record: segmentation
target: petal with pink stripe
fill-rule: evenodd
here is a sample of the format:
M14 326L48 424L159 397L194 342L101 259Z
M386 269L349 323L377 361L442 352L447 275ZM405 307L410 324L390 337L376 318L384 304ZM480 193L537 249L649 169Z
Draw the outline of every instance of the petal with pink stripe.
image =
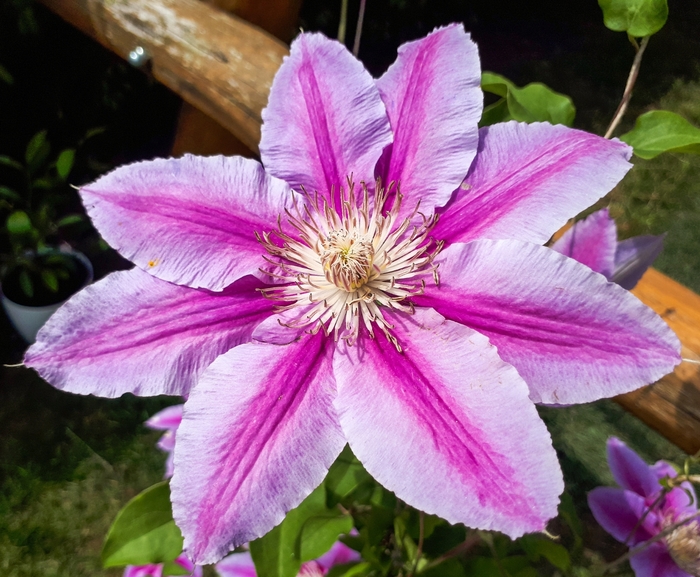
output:
M393 316L394 333L403 348L402 354L381 334L375 339L361 338L356 346L340 345L333 362L339 391L336 405L343 430L353 451L374 478L413 507L471 527L500 531L512 537L544 529L548 520L556 515L559 495L563 489L563 480L549 434L528 397L527 387L514 368L503 362L485 337L466 327L443 319L433 311L417 309L414 316Z
M334 344L320 333L285 346L255 342L239 346L218 358L203 375L187 401L175 448L175 474L171 483L174 518L184 535L186 552L199 564L215 562L233 548L267 533L323 481L328 469L346 443L332 403L336 393L330 360Z
M460 24L434 30L425 38L404 44L399 49L397 60L376 83L386 107L395 138L389 152L382 158L381 175L385 183L399 181L404 196L404 213L411 211L419 199L423 211L430 214L439 206L446 204L465 176L475 156L479 139L477 125L482 112L483 94L480 88L480 66L477 47Z
M257 289L265 285L253 277L243 278L220 294L184 287L161 281L136 268L129 271L116 272L81 291L59 309L39 332L36 343L30 347L25 356L25 364L33 368L55 387L74 393L116 397L128 392L143 396L164 394L186 396L199 376L216 357L234 347L249 340L255 326L272 314L273 304L261 296Z
M597 487L588 494L588 504L597 522L618 541L632 546L653 536L657 531L656 526L659 520L655 511L647 511L647 505L643 497L633 492L621 489L608 487ZM646 516L643 522L639 522L646 511Z
M160 159L123 166L81 189L81 196L92 221L107 242L135 264L160 279L192 287L220 291L245 274L265 278L258 269L266 264L262 257L263 251L254 234L276 228L277 218L292 201L292 193L287 184L266 174L259 162L239 157L199 157L188 155L179 159Z
M352 175L355 182L373 182L375 165L384 147L391 142L391 131L385 109L373 79L361 63L352 56L343 45L320 34L303 34L292 43L291 52L275 76L267 107L262 113L263 121L260 146L261 157L267 171L284 180L297 190L303 187L310 193L317 191L324 195L347 185L347 177Z
M433 234L449 243L464 242L480 238L499 239L517 239L543 244L571 218L591 205L614 187L632 166L628 161L632 149L619 141L610 141L589 133L546 123L523 124L512 121L482 128L477 156L464 182L449 204L440 210L442 214Z
M662 488L653 470L638 454L617 438L611 437L607 443L607 460L614 479L618 485L624 489L632 491L645 498L655 498Z
M433 307L446 317L470 327L487 336L496 347L501 358L515 367L530 387L533 402L549 404L571 404L587 402L624 393L656 380L668 373L680 362L680 345L678 339L660 317L627 291L577 262L542 246L516 240L480 241L452 245L438 256L440 287L427 287L425 295L414 298L416 305Z

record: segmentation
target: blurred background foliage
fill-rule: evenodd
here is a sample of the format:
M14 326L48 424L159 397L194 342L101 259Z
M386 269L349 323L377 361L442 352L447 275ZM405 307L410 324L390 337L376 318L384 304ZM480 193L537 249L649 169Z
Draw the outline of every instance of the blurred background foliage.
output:
M121 571L100 569L99 553L105 533L117 510L132 496L162 478L164 456L153 447L158 435L140 426L147 417L174 400L125 397L109 400L67 395L48 386L28 370L0 366L0 569L7 577L120 575ZM104 129L78 150L68 184L82 185L115 165L168 154L180 102L173 94L76 31L42 7L25 0L0 0L0 154L21 158L31 137L44 129L56 150L73 148L90 129ZM600 9L594 0L520 2L501 0L370 0L359 55L373 74L378 75L393 61L399 44L425 35L436 26L460 20L478 41L484 69L503 75L520 87L536 81L572 98L578 111L573 125L602 135L619 102L634 53L625 35L604 28ZM611 195L611 208L624 236L669 231L658 268L700 293L700 160L695 156L667 154L650 161L635 160L636 168ZM590 522L584 493L597 485L612 483L605 462L605 439L613 433L629 443L648 461L680 458L681 452L608 400L591 405L541 411L551 431L576 508L586 523L585 548L601 548L609 559L622 550ZM690 0L671 0L669 22L650 42L631 104L618 135L631 129L638 114L657 108L672 110L700 126L700 3ZM338 27L340 0L304 0L300 28L321 31L334 38ZM19 363L23 346L0 314L0 360L4 363ZM97 278L125 264L113 253L90 253L90 230L76 244L94 259ZM352 41L359 0L349 0L348 45ZM13 175L0 167L1 182L12 184ZM69 210L81 210L74 196Z

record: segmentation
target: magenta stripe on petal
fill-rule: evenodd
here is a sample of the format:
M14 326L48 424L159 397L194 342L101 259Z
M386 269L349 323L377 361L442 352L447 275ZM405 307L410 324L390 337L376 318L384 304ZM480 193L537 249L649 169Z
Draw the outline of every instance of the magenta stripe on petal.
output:
M433 232L436 238L451 242L467 242L478 238L501 239L511 238L542 244L571 218L592 204L612 189L632 166L627 161L632 151L627 145L563 126L544 123L527 124L510 122L482 128L477 156L464 182L451 202L442 211L441 218Z
M466 327L443 319L433 311L417 309L414 316L396 315L390 321L396 325L394 333L403 348L402 354L381 334L375 339L361 338L355 346L340 345L333 361L338 387L337 407L342 428L353 451L375 479L413 507L473 527L501 531L512 537L544 529L547 521L556 515L559 495L563 488L563 480L549 434L528 397L528 388L513 367L503 362L485 337Z
M331 342L322 333L285 346L260 343L244 344L219 357L203 375L187 401L175 451L175 473L171 485L174 517L185 538L185 549L196 563L214 563L234 547L261 536L281 522L287 512L298 505L324 478L328 469L345 444L332 403L336 391L330 364Z
M502 359L513 365L528 384L533 402L550 404L570 404L586 402L627 392L658 379L671 371L680 360L678 339L661 318L627 291L577 262L539 245L513 240L481 241L453 245L439 254L440 287L426 287L426 294L415 298L416 305L433 307L446 317L470 327L489 337Z
M636 577L693 577L690 574L682 570L673 560L663 543L655 543L630 558L630 564Z
M363 180L370 182L374 179L374 167L385 146L391 142L391 132L385 109L373 80L362 64L349 53L344 46L319 34L303 34L292 43L290 56L285 59L274 80L267 108L263 112L263 121L260 146L262 160L267 171L286 181L298 191L303 187L310 193L317 191L324 195L345 185L348 177L352 175L356 184Z
M81 194L89 215L106 241L136 265L163 280L193 287L219 291L245 275L262 276L258 268L266 266L262 256L264 252L254 235L275 228L278 217L292 201L292 193L287 184L266 174L258 162L238 157L199 157L187 155L180 159L162 159L123 166L81 189Z
M611 437L607 443L607 460L615 482L624 489L632 491L645 498L654 498L662 488L654 471L641 457L624 443L615 437Z
M186 396L198 377L215 358L233 347L249 340L255 326L272 313L273 304L261 296L257 289L265 285L251 276L242 279L221 293L192 289L161 281L138 269L114 273L81 291L56 312L38 334L36 343L26 352L25 364L37 370L41 376L58 388L81 394L116 397L128 392L144 396L164 394Z
M597 522L618 541L631 546L650 538L657 532L656 526L659 520L655 511L649 511L641 524L638 523L647 509L647 505L643 497L633 492L622 489L607 487L597 487L588 494L588 504Z
M404 213L412 210L419 199L423 212L432 213L436 207L444 205L462 181L475 155L479 139L477 125L482 112L483 96L480 87L480 68L477 47L460 24L438 29L421 40L404 44L399 48L397 60L376 83L386 106L394 137L389 159L383 158L382 176L385 183L398 181L404 196Z

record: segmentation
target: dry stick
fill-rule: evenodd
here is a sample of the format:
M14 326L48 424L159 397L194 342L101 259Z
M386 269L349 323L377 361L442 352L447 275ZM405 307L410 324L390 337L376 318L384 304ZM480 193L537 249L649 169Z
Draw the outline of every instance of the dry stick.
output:
M636 53L625 88L622 99L616 111L612 121L603 138L610 138L624 115L632 95L632 91L638 76L642 58L650 37L646 36L641 40L641 45L637 48L635 42Z
M341 44L345 43L346 30L347 26L347 18L348 6L349 0L342 0L341 5L340 19L338 28L337 39Z
M674 524L669 526L655 536L635 547L628 550L628 552L603 567L600 574L604 575L611 569L635 555L643 551L653 544L659 541L680 527L688 523L699 516L700 516L700 511L697 511L696 513Z
M670 491L670 489L664 488L654 502L646 508L642 516L638 520L636 524L625 540L624 543L626 546L630 540L635 535L637 531L642 525L644 521L650 512L657 506L658 506L665 497Z
M424 540L424 519L425 515L423 511L419 511L419 539L415 559L412 570L409 577L413 577L415 575L419 561L421 557Z
M357 23L354 42L353 49L353 54L356 58L358 56L360 45L360 41L362 33L364 18L366 4L366 0L361 0L359 10Z

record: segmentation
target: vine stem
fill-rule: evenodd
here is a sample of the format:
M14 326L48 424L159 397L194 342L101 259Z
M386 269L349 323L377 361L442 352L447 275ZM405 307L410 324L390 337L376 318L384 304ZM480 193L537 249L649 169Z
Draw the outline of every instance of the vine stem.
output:
M353 54L356 58L359 52L361 36L363 27L366 4L366 0L360 0L360 3L355 35L353 49Z
M419 537L416 554L410 577L412 577L415 575L420 559L422 555L422 551L424 540L424 524L425 514L422 510L419 513Z
M632 92L638 76L642 58L649 41L650 36L645 36L638 47L634 41L636 53L626 84L622 99L606 132L604 136L606 139L611 137L625 113L632 95Z
M601 570L601 575L605 574L610 570L635 555L643 551L653 544L661 540L680 527L699 517L700 515L700 510L684 519L669 526L648 540L635 547L628 550L628 552L606 565Z
M345 44L345 40L347 25L347 18L348 6L349 0L342 0L341 3L340 19L339 22L337 35L337 39L341 44Z
M428 563L421 571L425 571L441 564L451 558L467 552L482 542L481 536L477 533L474 533L470 535L461 543L441 556Z

